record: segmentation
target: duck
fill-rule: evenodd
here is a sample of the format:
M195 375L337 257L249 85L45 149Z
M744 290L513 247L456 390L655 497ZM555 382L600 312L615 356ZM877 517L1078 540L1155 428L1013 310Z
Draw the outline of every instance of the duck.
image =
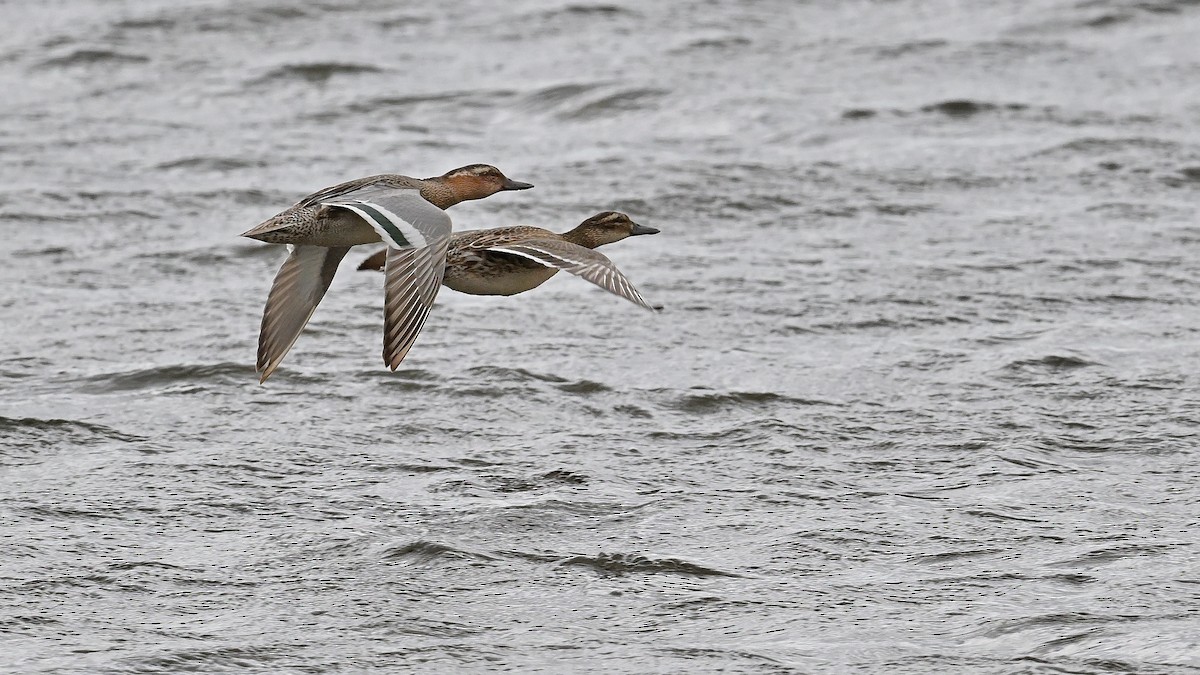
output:
M610 292L652 311L662 309L649 303L607 257L592 249L633 236L656 234L661 230L636 223L625 213L606 211L589 217L572 230L559 234L539 227L517 226L457 232L452 235L448 247L442 284L458 292L476 295L516 295L536 288L562 270L579 276ZM359 270L382 270L385 265L387 251L380 251L360 263Z
M269 291L260 328L256 368L261 384L271 376L297 339L329 287L341 261L353 246L385 242L384 363L394 371L407 353L425 321L442 280L443 262L451 239L452 222L444 210L462 201L482 199L500 192L530 189L534 185L509 179L496 167L485 164L471 164L432 178L420 179L398 174L381 174L355 179L320 190L240 235L271 244L287 244L290 254L277 273Z

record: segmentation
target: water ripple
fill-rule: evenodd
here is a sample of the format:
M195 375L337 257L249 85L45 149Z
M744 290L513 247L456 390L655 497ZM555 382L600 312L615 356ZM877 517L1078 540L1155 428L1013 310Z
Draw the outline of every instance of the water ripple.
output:
M307 63L287 64L274 68L253 82L253 84L267 84L277 80L298 80L310 83L324 83L336 76L345 75L375 74L383 72L381 68L372 64L360 63L318 62Z
M101 393L148 389L165 389L173 386L182 388L175 393L187 393L195 390L201 383L227 385L241 385L255 381L254 366L249 363L228 363L157 366L129 371L96 375L86 378L80 390L92 393ZM299 377L293 374L292 378Z
M715 569L676 558L652 558L637 554L615 553L602 553L591 556L574 556L556 561L559 566L568 567L583 567L602 574L616 575L639 574L670 574L701 577L713 576L724 577L739 577L740 575Z
M406 544L392 547L383 552L382 557L386 561L401 562L413 565L425 565L443 562L449 560L474 560L491 561L497 559L493 556L478 552L467 551L445 544L424 540L420 540Z
M75 0L4 4L11 29L0 52L8 115L0 115L0 259L0 510L4 524L0 667L23 672L477 672L1177 672L1195 665L1198 419L1200 131L1196 130L1200 19L1194 0L1030 0L1016 13L1004 3L832 2L635 3L629 0L486 3ZM672 310L648 317L563 275L514 298L440 293L419 347L394 374L379 365L380 277L341 270L283 369L261 387L254 376L253 347L266 291L285 251L235 236L320 186L385 171L424 176L480 161L539 186L453 207L456 230L530 223L558 230L597 210L622 209L662 233L604 247L605 255Z
M108 442L129 443L147 440L140 436L125 433L104 425L69 419L13 418L0 416L0 438L3 442L0 446L0 456L5 462L22 461L28 457L46 449L74 446L89 446Z

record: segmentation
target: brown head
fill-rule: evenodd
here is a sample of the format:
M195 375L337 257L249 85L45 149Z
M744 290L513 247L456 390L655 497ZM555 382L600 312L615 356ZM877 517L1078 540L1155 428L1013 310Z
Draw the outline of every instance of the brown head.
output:
M441 176L425 180L446 186L453 193L456 202L486 198L500 191L511 190L520 190L532 188L532 184L512 180L508 178L496 167L484 164L473 164L452 170Z
M656 228L640 225L634 222L625 214L612 211L606 211L595 215L584 221L578 226L563 236L570 241L589 248L593 248L618 241L633 236L655 234L660 231Z

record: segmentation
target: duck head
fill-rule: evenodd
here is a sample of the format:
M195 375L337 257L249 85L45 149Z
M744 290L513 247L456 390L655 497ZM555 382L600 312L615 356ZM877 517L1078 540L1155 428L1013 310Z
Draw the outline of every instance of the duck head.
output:
M441 176L427 180L443 183L450 188L459 201L482 199L501 191L512 190L522 190L535 187L531 184L512 180L508 178L496 167L484 164L472 164L449 171Z
M593 248L625 239L631 236L654 234L658 233L659 229L638 224L633 221L625 214L613 211L607 211L596 214L584 221L572 231L573 239L579 239L581 244Z

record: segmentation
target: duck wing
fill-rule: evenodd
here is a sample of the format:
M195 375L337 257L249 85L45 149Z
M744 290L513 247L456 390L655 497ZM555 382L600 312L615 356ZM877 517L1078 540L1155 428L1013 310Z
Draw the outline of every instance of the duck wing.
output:
M290 349L309 320L329 287L339 264L350 247L289 246L290 253L274 279L265 307L260 330L256 368L262 383L270 376Z
M456 232L452 235L451 248L458 252L483 251L495 245L518 240L537 239L555 235L546 229L527 226L513 226L483 230L472 230ZM360 271L382 271L385 265L387 250L383 249L374 253L368 257L356 268Z
M528 239L515 243L488 245L487 250L519 256L549 267L575 274L612 293L652 311L656 311L655 307L646 301L627 278L617 269L610 259L596 251L566 241L549 239Z
M413 345L424 325L441 285L445 270L446 256L450 238L446 236L423 248L404 249L388 248L385 266L385 321L383 357L385 364L394 372Z
M384 339L383 360L393 372L405 357L421 331L441 285L453 223L444 211L422 198L418 190L374 185L355 190L338 199L320 202L326 206L350 210L368 222L388 245L385 266Z
M385 190L403 188L420 189L419 180L397 174L379 174L355 179L322 189L305 197L297 203L297 207L310 207L329 200L350 196L363 191L369 191L375 189L381 189Z
M272 231L290 226L302 221L311 220L316 213L313 209L320 206L325 202L343 199L354 199L382 191L409 190L419 191L424 183L420 180L397 174L380 174L355 179L322 189L303 198L297 203L240 235L241 236L269 241L261 236Z

